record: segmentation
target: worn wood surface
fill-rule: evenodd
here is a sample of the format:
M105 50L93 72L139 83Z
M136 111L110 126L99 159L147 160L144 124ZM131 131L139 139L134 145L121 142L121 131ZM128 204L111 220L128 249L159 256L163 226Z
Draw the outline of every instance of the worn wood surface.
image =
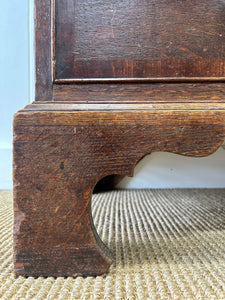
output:
M217 83L225 81L225 65L224 61L225 47L225 5L223 1L216 0L210 1L135 1L86 1L64 0L35 0L35 40L36 84L35 101L50 101L97 102L131 102L171 101L221 101L224 88L221 84L215 85L200 84L198 92L195 83L212 82ZM166 82L174 83L167 87Z
M34 24L35 26L35 100L39 100L41 101L45 100L49 101L52 100L53 86L52 60L53 59L52 52L52 23L53 1L49 0L34 0L35 8L34 14L35 16Z
M119 104L128 103L137 103L176 102L224 102L225 96L225 83L198 83L150 83L110 84L55 84L53 90L53 97L55 101L67 101L79 103L121 103Z
M225 1L215 0L181 1L129 0L122 1L118 0L91 1L87 0L78 1L72 0L56 0L56 23L55 54L56 62L55 79L106 78L162 78L209 77L225 77L225 65L224 61L225 51Z
M217 0L197 1L153 1L142 0L117 1L35 0L35 41L36 83L35 102L16 114L14 121L14 266L16 275L35 276L58 276L99 275L107 271L112 261L112 255L100 239L93 225L90 200L94 187L103 178L114 180L126 175L132 176L134 167L139 160L147 154L156 151L166 151L195 157L208 155L217 149L225 138L225 2Z
M168 151L190 156L202 156L210 154L218 148L225 136L225 110L196 110L188 111L182 110L106 111L48 111L48 105L45 110L39 111L25 110L20 112L15 116L14 127L14 204L15 214L14 237L14 255L15 271L17 275L38 276L61 276L98 275L106 272L112 261L110 253L102 243L95 231L90 210L90 199L95 184L103 177L114 174L132 176L134 167L139 160L147 154L156 151Z
M169 103L171 102L153 103L142 103L138 104L128 103L97 103L99 104L93 103L76 103L61 101L63 102L49 102L45 101L41 102L39 101L26 106L26 110L35 111L80 111L106 111L104 112L112 111L117 112L136 111L140 113L143 111L148 111L150 110L155 112L159 111L181 111L186 110L191 112L193 110L197 111L208 110L214 111L217 110L224 110L225 103L221 102L221 103L214 102L210 103L204 102L198 102L194 103L188 102L175 102Z

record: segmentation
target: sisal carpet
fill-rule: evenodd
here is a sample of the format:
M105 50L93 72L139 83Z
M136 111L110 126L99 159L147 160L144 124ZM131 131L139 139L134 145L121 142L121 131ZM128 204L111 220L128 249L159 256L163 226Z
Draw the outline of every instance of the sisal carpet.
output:
M11 192L0 191L0 299L117 299L211 299L225 299L225 189L217 190L208 190L186 189L184 190L143 190L117 191L102 193L94 195L92 205L95 224L100 236L114 253L115 261L106 275L95 278L91 277L85 278L80 277L76 278L32 278L14 277L12 258L12 227L13 223L12 196Z

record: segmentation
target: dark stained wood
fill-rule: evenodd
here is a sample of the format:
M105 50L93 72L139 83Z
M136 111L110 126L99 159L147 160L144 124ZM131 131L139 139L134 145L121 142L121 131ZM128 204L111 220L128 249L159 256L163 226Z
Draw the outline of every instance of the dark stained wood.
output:
M182 101L223 101L224 85L220 84L216 87L216 82L225 80L224 63L225 32L224 11L225 4L221 1L194 1L190 2L131 0L126 8L127 1L105 1L43 0L35 0L35 30L36 84L35 101L50 101L99 102L123 102ZM79 73L76 77L77 84L64 84L73 82L73 74L74 70ZM68 76L55 76L55 73L68 73ZM96 80L105 80L105 83L97 84ZM196 82L201 82L200 89L196 86ZM82 82L86 79L89 84L86 85ZM209 81L215 81L215 85L211 85ZM115 36L111 38L112 28ZM173 82L167 87L166 82ZM97 51L97 57L93 58ZM181 83L189 80L189 83ZM153 81L157 83L148 84ZM109 18L113 16L115 20ZM176 86L175 82L180 82ZM141 79L144 83L140 84Z
M56 0L56 38L55 49L56 61L55 78L60 79L121 78L180 78L225 77L225 5L224 1L216 0L181 1L147 0L111 0L97 1Z
M162 83L116 84L58 84L54 85L53 96L55 101L67 101L79 103L138 103L173 102L224 102L225 98L225 83L198 83Z
M52 34L52 9L53 1L47 0L34 0L35 6L35 68L35 101L41 101L45 100L49 101L52 100L53 87L52 68L52 42L51 38Z
M38 111L25 110L16 114L14 122L14 209L15 213L14 234L14 263L16 275L35 276L59 276L98 275L106 272L112 261L112 257L107 249L103 244L95 231L90 210L90 198L95 184L102 178L112 174L132 176L135 164L146 154L156 151L168 151L190 156L203 156L208 155L216 150L222 142L225 136L225 110L211 110L209 105L205 110L175 110L115 111L47 111Z
M36 83L35 102L17 113L14 120L14 267L16 275L35 276L77 276L100 275L107 271L112 261L112 255L99 237L93 224L90 201L93 190L98 182L97 188L103 189L125 175L132 176L134 167L139 160L147 154L156 151L167 151L184 155L199 157L211 154L218 148L225 138L225 2L218 0L181 1L147 0L107 0L103 1L73 0L35 0L35 39Z

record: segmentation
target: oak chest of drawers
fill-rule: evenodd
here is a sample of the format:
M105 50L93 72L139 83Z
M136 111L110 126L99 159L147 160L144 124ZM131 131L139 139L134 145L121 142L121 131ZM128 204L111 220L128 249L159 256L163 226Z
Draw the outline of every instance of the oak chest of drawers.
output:
M90 207L90 199L94 187L99 180L110 175L132 175L135 164L145 155L155 151L167 151L192 156L200 156L209 155L219 147L225 136L225 2L220 0L179 1L175 0L81 0L35 0L35 39L36 83L35 102L29 105L15 115L14 124L14 209L15 213L14 236L14 262L16 274L32 276L61 276L98 275L106 272L112 261L112 256L98 236L93 225Z

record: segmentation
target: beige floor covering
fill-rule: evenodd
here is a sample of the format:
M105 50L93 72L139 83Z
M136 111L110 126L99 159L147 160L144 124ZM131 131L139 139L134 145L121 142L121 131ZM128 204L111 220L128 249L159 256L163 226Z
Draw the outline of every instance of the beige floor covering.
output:
M106 275L95 278L91 277L85 278L32 278L14 277L12 258L12 228L13 222L12 199L12 192L0 191L0 299L142 299L225 299L225 190L190 190L145 190L115 191L98 194L93 196L93 214L96 227L102 239L114 253L115 261Z

